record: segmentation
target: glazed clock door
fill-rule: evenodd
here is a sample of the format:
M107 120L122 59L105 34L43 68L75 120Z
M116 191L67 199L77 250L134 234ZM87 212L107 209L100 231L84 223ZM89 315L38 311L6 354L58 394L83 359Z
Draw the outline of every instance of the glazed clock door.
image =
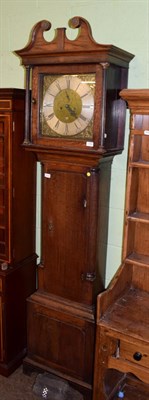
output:
M10 195L10 191L8 187L8 181L10 166L10 160L8 152L10 145L10 117L7 115L0 115L0 259L4 261L10 261L10 220L9 211Z
M52 169L51 165L47 163L43 169L43 197L42 202L43 206L42 213L42 251L43 277L42 282L44 291L78 302L91 303L92 299L91 295L93 282L88 281L90 276L94 279L95 273L95 263L93 259L91 262L92 251L94 247L96 232L96 228L92 234L92 238L90 238L91 232L90 230L91 208L97 200L97 194L98 174L93 175L82 167L76 172L75 166L67 167L67 171L63 166L59 169ZM95 185L92 185L95 177ZM92 218L92 224L94 223Z

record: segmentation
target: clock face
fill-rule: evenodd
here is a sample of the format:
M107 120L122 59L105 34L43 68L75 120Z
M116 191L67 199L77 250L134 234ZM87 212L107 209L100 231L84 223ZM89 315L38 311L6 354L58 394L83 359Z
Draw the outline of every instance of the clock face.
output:
M77 138L81 139L92 138L93 134L94 97L95 83L95 74L87 74L85 75L45 75L43 81L43 95L41 111L41 134L44 135L54 137Z

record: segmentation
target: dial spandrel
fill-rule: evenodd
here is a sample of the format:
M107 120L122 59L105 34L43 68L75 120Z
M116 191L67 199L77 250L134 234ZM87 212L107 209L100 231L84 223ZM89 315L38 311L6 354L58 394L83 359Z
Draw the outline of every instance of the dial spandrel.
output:
M41 135L52 137L79 138L85 139L92 138L93 134L93 124L94 104L95 74L75 75L70 75L44 75L43 80L43 92L40 110L41 121L40 122Z

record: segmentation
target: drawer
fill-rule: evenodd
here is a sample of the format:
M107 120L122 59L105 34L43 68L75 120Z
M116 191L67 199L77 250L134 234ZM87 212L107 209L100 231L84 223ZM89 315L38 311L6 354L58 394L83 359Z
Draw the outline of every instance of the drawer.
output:
M121 359L127 360L137 364L144 367L149 368L149 345L143 344L140 342L135 343L135 344L130 342L120 341L120 346L119 351L120 351L119 355Z
M4 100L0 100L0 110L10 110L12 107L12 101L10 100L6 100L2 99Z

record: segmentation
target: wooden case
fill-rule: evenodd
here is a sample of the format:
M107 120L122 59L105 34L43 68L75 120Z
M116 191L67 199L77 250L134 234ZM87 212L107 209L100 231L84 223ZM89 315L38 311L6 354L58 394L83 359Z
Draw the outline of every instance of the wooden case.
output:
M34 151L41 164L42 173L41 238L41 260L38 272L38 291L28 299L28 354L24 361L24 370L28 367L35 367L50 371L68 380L71 384L75 384L88 400L92 397L93 361L95 334L95 307L97 294L104 289L108 223L109 201L111 170L113 156L122 152L123 148L126 103L119 96L119 91L127 85L129 63L133 55L112 45L100 45L93 40L91 30L87 21L80 17L73 17L70 22L71 28L79 28L78 37L72 41L67 38L64 28L58 28L54 39L50 43L45 40L43 34L45 30L50 30L51 24L47 21L41 21L33 28L31 41L25 48L16 52L22 58L22 62L26 69L26 127L24 145L28 151ZM91 74L95 74L95 106L93 118L92 139L88 141L84 136L80 138L74 135L70 137L44 136L41 129L40 120L43 109L41 102L43 87L43 75L48 74ZM30 113L29 91L32 76L32 112ZM42 329L42 341L38 340Z
M149 391L149 338L148 334L149 330L149 150L149 90L122 90L121 95L128 103L130 110L130 139L128 161L125 213L124 219L123 262L107 290L97 298L97 325L95 359L94 390L94 400L115 399L118 389L123 391L129 399L130 393L123 384L129 373L133 374L138 380L134 386L133 398L137 398L139 392L142 400ZM114 386L111 379L106 380L107 373L115 370L123 373L122 379L117 378Z
M22 360L26 352L26 298L36 289L36 266L35 243L35 186L36 168L34 155L28 153L23 149L22 145L24 134L25 108L25 91L18 89L0 89L0 306L0 373L7 376L15 369Z

